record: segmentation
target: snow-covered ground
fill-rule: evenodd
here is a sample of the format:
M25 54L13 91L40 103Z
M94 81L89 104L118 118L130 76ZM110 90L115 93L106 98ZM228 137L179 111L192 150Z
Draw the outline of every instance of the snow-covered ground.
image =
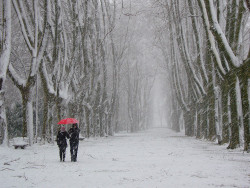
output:
M182 133L175 133L166 128L155 128L143 132L131 134L127 133L117 134L113 137L101 138L92 138L80 142L78 157L78 163L70 162L69 148L67 148L66 162L59 162L58 145L34 145L23 150L19 149L0 147L0 187L4 188L11 187L34 187L47 188L51 187L56 188L73 187L94 188L98 187L103 188L119 187L134 188L145 188L200 187L250 187L250 154L239 150L227 150L225 145L220 147L214 143L198 140L189 137L185 137Z

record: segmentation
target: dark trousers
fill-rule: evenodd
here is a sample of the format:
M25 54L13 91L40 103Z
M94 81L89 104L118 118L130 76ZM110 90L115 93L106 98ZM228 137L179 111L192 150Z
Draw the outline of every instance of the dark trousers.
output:
M59 147L59 151L60 161L65 161L65 159L66 147Z
M70 143L70 148L71 156L71 160L72 162L76 162L77 160L78 145L78 143Z

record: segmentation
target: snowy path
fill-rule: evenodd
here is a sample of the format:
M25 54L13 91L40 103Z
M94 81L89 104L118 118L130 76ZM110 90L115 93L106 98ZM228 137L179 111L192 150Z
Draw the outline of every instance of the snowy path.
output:
M80 143L77 163L70 163L69 148L67 148L66 162L63 163L59 162L58 149L56 145L52 146L48 145L43 146L35 145L24 150L18 149L0 147L0 187L4 188L11 187L38 187L42 188L73 187L93 188L97 187L104 188L118 187L135 188L154 188L159 187L163 188L176 187L250 187L250 154L238 150L234 151L225 150L226 146L219 146L209 142L201 141L175 133L166 128L156 128L144 132L132 134L118 134L114 137L91 139L85 140Z

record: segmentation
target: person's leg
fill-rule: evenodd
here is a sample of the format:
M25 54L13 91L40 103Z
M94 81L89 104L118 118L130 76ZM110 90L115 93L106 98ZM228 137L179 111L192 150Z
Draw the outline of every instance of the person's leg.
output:
M71 157L71 161L73 161L73 155L74 147L72 143L70 143L70 149Z
M60 146L59 151L60 161L62 161L62 148Z
M72 160L74 163L75 159L75 145L73 143L72 148Z
M77 156L78 150L78 143L75 147L75 159L74 157L76 163L77 160Z
M73 161L76 162L77 158L78 144L74 144L73 149Z
M62 159L64 163L65 159L66 148L63 148L62 151Z

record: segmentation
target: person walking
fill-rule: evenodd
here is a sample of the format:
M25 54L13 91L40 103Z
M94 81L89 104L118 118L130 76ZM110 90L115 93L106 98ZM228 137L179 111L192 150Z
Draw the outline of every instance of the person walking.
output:
M70 140L70 144L71 160L72 162L76 162L77 160L77 156L79 141L79 137L80 129L78 127L77 123L76 123L72 125L72 128L70 128L68 133L69 133L70 138L69 142Z
M65 129L65 127L61 127L61 128L58 132L56 140L57 142L58 148L59 146L59 153L61 163L63 160L63 162L65 161L65 157L67 145L67 138L69 138L69 134L68 133Z

